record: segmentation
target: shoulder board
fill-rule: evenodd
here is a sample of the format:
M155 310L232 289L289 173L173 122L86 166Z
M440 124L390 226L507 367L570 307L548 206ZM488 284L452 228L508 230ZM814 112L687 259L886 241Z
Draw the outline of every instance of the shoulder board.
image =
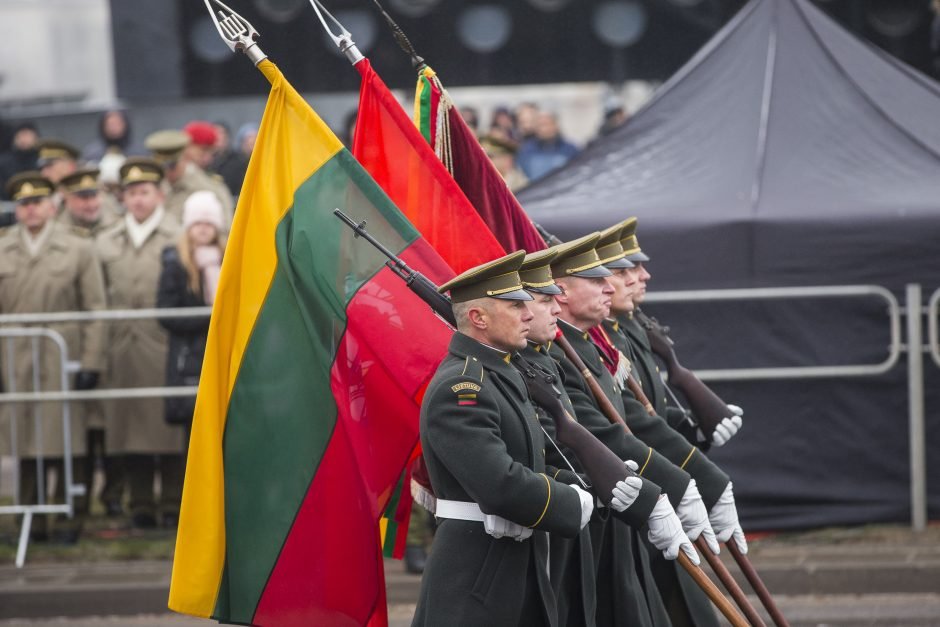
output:
M461 373L461 376L468 379L467 385L477 385L476 391L479 391L479 385L483 383L484 371L482 363L475 357L469 356L465 358ZM464 383L460 383L456 385L464 385Z

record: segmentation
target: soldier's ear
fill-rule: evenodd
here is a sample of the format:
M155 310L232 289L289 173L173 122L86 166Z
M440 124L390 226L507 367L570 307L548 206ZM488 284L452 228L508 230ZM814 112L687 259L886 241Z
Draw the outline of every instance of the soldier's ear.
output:
M487 315L485 309L474 307L468 310L468 318L473 326L479 329L487 329Z

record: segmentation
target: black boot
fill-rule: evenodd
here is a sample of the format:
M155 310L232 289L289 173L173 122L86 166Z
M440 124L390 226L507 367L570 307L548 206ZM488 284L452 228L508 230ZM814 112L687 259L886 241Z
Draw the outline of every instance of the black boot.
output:
M427 552L423 546L406 546L404 556L405 571L412 574L422 574L426 565L427 557Z

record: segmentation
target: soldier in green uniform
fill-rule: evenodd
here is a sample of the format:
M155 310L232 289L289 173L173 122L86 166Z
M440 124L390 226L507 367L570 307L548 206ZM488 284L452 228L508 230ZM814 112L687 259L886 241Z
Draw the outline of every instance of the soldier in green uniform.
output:
M0 312L14 314L104 310L106 303L101 268L91 243L72 234L54 221L53 183L36 172L26 172L12 177L6 191L16 204L17 224L0 236ZM66 481L64 473L65 436L62 403L45 402L34 405L9 406L11 417L17 424L17 452L20 457L20 485L22 503L37 504L39 482L49 485L48 472L54 469L58 475L55 499L62 503ZM30 391L38 381L40 391L53 391L61 389L61 355L51 342L40 341L35 364L31 338L11 339L13 358L3 362L3 378L8 390ZM72 384L76 390L94 389L104 365L105 331L102 321L86 323L67 322L47 326L60 334L66 345L67 359L80 361L79 369ZM83 409L79 403L70 406L70 449L73 456L72 484L86 484L82 457L85 453L85 435ZM69 543L77 540L85 507L84 498L77 494L74 503L76 516L71 520L59 519L54 530L57 539ZM36 521L35 536L45 536L47 524L44 516ZM41 455L44 459L43 475L38 474L37 459ZM7 427L0 430L0 440L10 432Z
M58 223L69 229L73 234L93 241L97 235L114 224L120 218L110 205L104 203L98 168L81 168L62 178L59 184L59 190L62 195L64 210L57 219ZM104 470L105 482L101 499L109 515L115 516L120 514L120 494L124 483L119 463L116 459L107 455L105 448L105 405L100 401L87 401L82 404L86 420L87 437L86 476L92 477L97 464ZM92 495L88 494L89 502Z
M595 626L596 594L595 571L590 529L585 529L574 539L551 537L550 577L557 599L560 624L571 626ZM534 366L550 373L559 379L563 377L549 351L557 332L557 315L561 311L553 296L562 292L553 280L549 266L559 253L555 248L527 255L519 272L523 285L533 296L534 300L529 306L533 315L528 336L528 346L519 354L525 367ZM631 519L640 527L645 521L642 516L660 494L659 487L639 477L630 477L624 480L625 486L620 494L614 492L619 516L632 517L635 511L641 511L640 518ZM546 448L546 462L553 466L564 468L571 464L571 469L580 472L582 468L573 453L554 442L554 422L540 409L540 421L550 441ZM594 530L602 529L610 513L599 509L595 513L591 525ZM576 417L571 401L562 387L562 402L569 414ZM645 605L640 589L631 591L637 597L632 603L636 608ZM628 464L635 470L638 466L631 460Z
M224 230L229 231L234 209L233 199L224 182L209 175L194 162L190 153L191 138L187 133L177 130L164 130L153 133L146 138L145 143L146 148L151 151L153 158L164 167L166 183L169 187L164 203L165 210L179 221L182 220L183 203L193 192L203 190L212 191L222 204L224 217Z
M710 471L712 479L703 486L702 494L708 508L709 519L719 542L734 541L743 554L747 552L746 540L737 515L732 483L728 481L724 486L714 471ZM621 234L621 245L627 258L631 259L636 267L629 274L636 278L636 284L632 299L635 307L639 306L646 294L646 284L651 277L644 264L650 260L642 251L635 234L636 218L627 221ZM651 387L656 383L662 386L663 382L659 376L645 332L637 325L633 316L621 315L618 319L625 334L634 340L631 344L638 358L641 374L645 371ZM710 439L706 439L697 428L695 437L700 446L721 446L734 436L742 424L742 411L738 406L728 405L728 415L718 426ZM661 393L664 387L658 387L654 393L655 403L661 408L666 402L665 395ZM690 461L694 471L697 466L702 472L707 466L696 462L696 458L705 458L699 453L695 453Z
M691 476L692 480L683 499L699 500L706 510L713 507L729 482L727 475L675 430L659 415L651 415L646 407L637 400L628 388L620 389L624 410L631 429L637 437ZM617 349L620 364L633 364L633 374L647 395L651 396L647 382L641 375L639 364L632 346L622 331L618 318L631 311L633 306L631 285L635 285L635 264L626 258L620 240L624 222L602 232L596 251L613 275L608 279L612 289L610 315L601 326L603 338ZM717 617L707 596L684 570L654 554L651 565L659 589L670 615L673 625L718 625ZM686 529L693 541L702 532L717 552L713 530L708 525L697 532ZM680 501L678 510L684 514L686 509Z
M548 351L559 365L566 390L578 420L622 459L636 460L640 476L658 485L667 497L651 503L639 499L627 512L633 515L625 519L633 528L612 520L592 527L597 573L597 625L632 624L670 624L650 568L650 556L640 535L634 531L645 523L650 527L649 540L670 559L676 559L679 546L664 540L659 530L664 519L675 520L682 545L694 562L699 559L682 528L695 538L708 528L707 516L689 475L634 435L629 434L618 424L612 424L602 412L583 376L555 343ZM590 339L589 330L599 325L608 314L613 290L608 282L611 272L603 265L615 259L601 259L595 249L601 234L594 234L559 246L560 253L552 263L552 275L564 292L555 297L560 307L559 328L613 405L631 428L630 415L625 411L619 387L601 360L600 354ZM638 590L643 595L636 600Z
M735 435L743 423L743 412L739 406L728 405L728 415L718 425L709 439L697 427L697 423L682 409L667 404L665 387L656 365L646 332L636 320L632 310L617 316L615 322L619 323L620 329L630 339L641 365L640 374L647 390L647 394L656 407L658 414L666 418L667 422L703 451L707 451L711 446L722 446ZM647 284L651 276L645 264L651 259L640 248L636 234L637 218L631 217L622 223L621 244L626 258L635 263L626 280L635 282L635 286L631 291L634 310L638 310L645 297Z
M548 532L574 538L587 523L593 510L594 497L577 486L554 480L552 469L545 467L543 437L522 376L509 362L513 352L524 348L531 314L526 304L532 297L523 290L517 273L525 252L520 251L462 273L439 289L450 294L458 327L444 359L428 387L421 407L420 428L425 464L437 500L436 513L440 523L424 573L413 626L439 627L443 625L474 627L489 625L558 626L554 597L547 574Z

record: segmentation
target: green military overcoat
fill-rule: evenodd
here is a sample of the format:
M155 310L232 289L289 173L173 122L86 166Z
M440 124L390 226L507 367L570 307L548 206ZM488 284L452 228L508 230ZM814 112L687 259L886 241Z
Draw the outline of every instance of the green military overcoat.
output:
M608 521L592 521L591 528L597 575L597 608L596 619L598 625L669 625L669 620L650 568L650 556L643 540L646 522L656 500L647 498L646 490L642 490L635 504L622 513L613 515ZM634 436L627 433L621 424L612 424L601 411L583 376L555 343L549 353L557 362L578 421L622 459L637 461L640 476L658 485L674 505L678 504L690 481L690 476ZM564 335L621 416L624 412L622 399L596 348L585 333L563 322L558 323Z
M657 415L650 415L628 389L623 391L624 407L633 418L629 423L638 437L685 470L694 478L707 510L714 505L729 482L728 476L661 417L666 407L665 390L648 344L642 343L636 334L646 335L630 318L616 321L605 321L604 326L610 340L633 364L633 373L656 410ZM717 617L710 601L702 590L676 562L666 560L657 552L652 554L652 568L656 581L673 623L677 625L694 625L698 627L718 627Z
M532 536L520 542L507 538L496 539L485 532L483 523L441 518L422 581L413 625L425 627L454 626L479 627L529 625L558 625L554 597L547 573L548 533L575 538L580 531L581 503L575 490L551 478L544 461L544 442L534 407L530 404L522 377L499 352L457 332L450 343L449 351L427 389L421 408L420 428L425 464L436 497L443 499L477 503L482 511L536 529Z

